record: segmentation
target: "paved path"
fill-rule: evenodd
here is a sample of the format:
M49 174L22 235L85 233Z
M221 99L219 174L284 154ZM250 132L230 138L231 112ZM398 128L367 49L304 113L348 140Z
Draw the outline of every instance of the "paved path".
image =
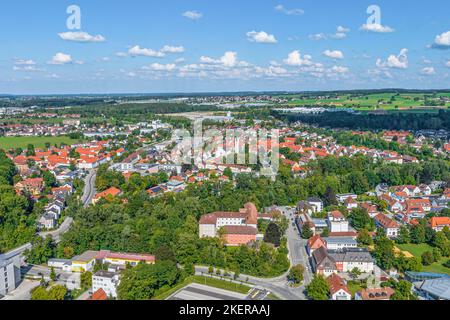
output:
M95 182L97 173L96 170L91 170L85 179L85 183L84 190L83 194L81 198L82 204L86 207L87 207L92 203L92 199L93 199L96 193Z

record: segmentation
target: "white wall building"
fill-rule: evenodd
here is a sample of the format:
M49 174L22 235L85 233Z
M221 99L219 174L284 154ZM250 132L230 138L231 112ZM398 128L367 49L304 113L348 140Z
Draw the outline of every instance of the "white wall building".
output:
M119 274L113 272L105 271L99 271L92 276L92 292L96 293L95 292L100 289L103 289L109 298L110 297L117 298L117 287L120 281Z

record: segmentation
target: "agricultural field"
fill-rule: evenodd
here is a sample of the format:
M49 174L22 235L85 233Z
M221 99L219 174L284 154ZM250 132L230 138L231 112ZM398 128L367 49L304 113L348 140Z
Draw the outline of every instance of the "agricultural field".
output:
M418 93L404 93L400 94L392 93L378 93L376 94L358 95L350 94L340 95L333 98L325 99L319 99L312 97L309 99L294 98L289 104L291 106L313 105L316 106L330 106L346 108L354 108L360 111L387 110L397 111L412 110L426 110L444 108L450 108L450 101L447 101L443 106L440 100L442 98L450 98L450 93L441 93L434 95L426 95Z
M0 137L0 149L7 149L5 150L16 148L26 148L29 144L33 144L35 148L44 148L46 143L50 143L51 145L55 145L55 144L59 145L63 143L69 145L75 144L81 142L78 140L72 139L66 136L57 136L53 137L45 136L37 136L35 137Z
M427 244L399 244L398 246L401 250L409 252L417 258L420 259L422 254L427 251L432 251L434 247L432 247ZM443 259L428 266L423 266L423 272L442 273L449 274L450 276L450 268L444 267L443 263L449 259L447 258L443 258Z

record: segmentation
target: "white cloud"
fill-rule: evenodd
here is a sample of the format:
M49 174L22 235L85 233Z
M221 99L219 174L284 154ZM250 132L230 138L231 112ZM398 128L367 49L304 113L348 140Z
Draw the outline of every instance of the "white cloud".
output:
M318 33L316 34L310 35L307 37L311 40L319 41L320 40L326 40L327 38L326 34L322 33Z
M166 55L162 52L147 48L142 48L138 45L135 46L129 49L128 53L132 56L141 56L152 57L156 57L160 58L165 56Z
M247 36L249 41L253 42L262 43L277 43L277 41L274 35L269 34L263 31L258 32L254 31L250 31L252 32L247 32Z
M195 11L186 11L181 15L189 19L194 20L198 20L202 18L203 16L203 14L198 12L194 10Z
M229 52L225 52L224 56L221 57L220 60L224 66L228 67L232 67L236 65L237 59L237 53L235 52L227 51Z
M45 71L44 69L40 69L38 68L34 65L17 65L13 66L13 68L14 71L31 72L38 72Z
M339 40L342 39L346 38L348 33L350 32L350 29L342 26L338 26L335 33L331 34L319 33L310 35L307 37L311 40L319 41L320 40L326 40L330 38Z
M129 55L125 52L118 52L117 51L116 56L119 57L123 58L128 56Z
M372 23L374 24L363 24L360 29L366 31L380 33L390 33L395 31L395 30L388 26L384 26L380 24Z
M426 67L422 69L421 72L422 75L432 75L436 74L436 72L434 68L435 67Z
M53 56L52 60L48 62L48 64L57 65L61 65L68 64L73 62L71 55L66 54L62 53L58 53Z
M182 46L173 46L165 45L160 51L163 53L181 53L185 52L185 48Z
M338 26L337 28L337 32L340 33L346 33L350 32L350 29L342 26Z
M106 41L105 37L101 35L97 35L93 36L88 33L79 31L80 32L69 32L59 33L60 38L67 41L84 42L102 42Z
M16 59L14 63L16 65L24 65L29 66L36 65L36 62L34 60L28 59Z
M450 60L448 61L447 61L445 65L450 68Z
M175 64L164 64L154 63L146 67L145 65L143 68L144 70L161 71L171 71L175 70L176 66Z
M281 12L287 15L303 15L305 10L297 8L289 9L285 8L284 6L280 4L281 5L277 5L275 8L276 11Z
M343 55L342 51L336 50L330 51L332 50L327 50L323 52L323 56L324 55L330 58L335 59L343 59L344 57L344 53Z
M312 64L312 60L311 62L312 57L308 55L304 55L303 59L301 55L301 54L297 49L289 54L287 59L284 60L284 63L291 66L307 66Z
M201 56L200 58L200 62L206 64L220 64L226 67L232 67L236 66L238 61L237 58L237 54L238 53L230 51L226 51L223 56L218 59L216 59L206 56ZM242 66L247 63L242 64L242 62L241 61L241 66Z
M450 48L450 31L448 31L436 36L434 44L433 43L432 47L437 48L445 49L446 48Z
M376 65L380 68L391 68L404 69L408 68L408 58L407 53L408 55L408 49L402 49L399 54L400 55L390 55L387 60L388 61L384 62L383 63L381 59L377 59Z
M342 26L338 26L335 34L330 35L331 38L338 39L342 39L347 37L347 33L351 32L350 31L350 29Z
M340 74L348 73L349 72L349 68L347 67L337 66L333 66L331 69L332 72Z

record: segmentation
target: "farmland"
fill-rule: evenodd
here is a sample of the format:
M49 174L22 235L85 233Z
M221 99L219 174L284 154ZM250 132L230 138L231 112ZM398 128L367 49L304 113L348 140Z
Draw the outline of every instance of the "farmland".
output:
M293 99L289 103L290 106L324 106L348 108L353 108L360 111L389 110L395 111L414 110L429 110L443 108L445 109L450 107L450 93L429 94L417 93L374 93L372 94L337 94L325 96L285 96Z
M66 136L33 136L31 137L0 137L0 149L25 148L30 144L32 144L37 148L44 148L46 143L50 143L52 146L56 144L59 145L63 143L69 145L74 144L80 142L70 138Z

